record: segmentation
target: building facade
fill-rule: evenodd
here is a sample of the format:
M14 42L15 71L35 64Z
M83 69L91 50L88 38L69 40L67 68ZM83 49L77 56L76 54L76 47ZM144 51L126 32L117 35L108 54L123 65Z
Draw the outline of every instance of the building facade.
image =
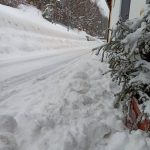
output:
M146 4L150 4L150 0L107 0L107 1L109 5L110 10L109 27L110 29L114 29L113 28L119 19L121 17L123 21L126 21L128 19L132 19L142 16L144 8L145 8ZM109 36L110 38L110 33Z

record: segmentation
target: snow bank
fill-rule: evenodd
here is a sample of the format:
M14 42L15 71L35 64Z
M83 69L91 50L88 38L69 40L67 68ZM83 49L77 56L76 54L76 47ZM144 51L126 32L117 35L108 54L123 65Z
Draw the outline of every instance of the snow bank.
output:
M9 115L0 115L0 150L17 150L18 148L16 140L14 135L15 131L17 128L17 123L15 119L13 119L15 118Z
M35 7L31 5L24 5L22 4L18 6L18 9L24 13L22 14L25 14L29 16L29 17L33 17L38 19L39 18L44 18L42 16L42 12Z
M17 9L6 6L0 5L0 60L7 59L8 57L12 57L29 55L33 53L32 55L38 55L38 52L39 53L43 54L44 52L51 53L55 53L55 54L60 52L60 49L64 49L66 51L70 51L71 46L72 47L87 47L91 45L91 42L86 41L86 34L82 32L79 32L71 30L68 32L66 28L62 26L57 24L57 25L51 23L42 18L41 13L40 11L35 8L30 6L26 6L22 5ZM97 45L99 43L96 41L91 41L94 42L92 43Z
M141 150L149 150L150 148L150 139L145 137L144 136L141 131L133 131L130 135L129 133L124 131L125 132L121 131L123 132L116 132L115 134L111 135L109 143L106 147L106 150L121 150L119 149L128 150L134 150L132 149Z
M52 35L56 37L60 37L73 38L77 38L78 40L79 36L77 34L72 31L68 32L65 30L68 30L64 27L60 25L56 25L52 24L41 17L43 16L39 15L42 13L35 8L30 6L24 6L22 5L17 9L6 6L0 4L0 27L8 27L19 30L28 31L42 34L47 35Z
M10 121L10 124L15 124L13 128L15 131L12 138L4 133L1 133L5 128L4 126L0 126L0 133L9 140L12 139L9 146L0 138L0 143L2 143L3 147L10 146L14 150L17 148L20 150L48 150L46 149L55 150L133 150L134 148L138 150L150 150L150 140L140 131L134 131L130 134L123 124L121 119L123 114L120 111L113 108L114 97L114 93L120 89L116 84L112 82L109 74L105 75L102 74L109 70L107 62L101 63L96 56L87 55L79 59L73 61L64 67L56 71L52 76L47 74L39 75L35 78L20 85L16 85L10 88L8 84L4 86L1 95L0 108L0 114L11 116L16 120L16 123L11 123L15 121Z

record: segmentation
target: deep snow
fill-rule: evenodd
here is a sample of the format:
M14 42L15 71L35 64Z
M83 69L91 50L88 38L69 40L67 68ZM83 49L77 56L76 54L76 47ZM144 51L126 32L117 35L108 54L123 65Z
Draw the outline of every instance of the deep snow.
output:
M0 124L0 146L4 148L9 147L13 150L92 150L130 150L134 149L139 150L149 150L150 146L150 140L139 131L133 131L130 135L129 133L122 123L122 113L113 108L114 94L119 88L117 90L117 85L111 81L109 74L103 75L108 69L108 63L101 63L97 57L87 54L87 55L77 59L68 64L64 67L61 68L52 74L37 75L28 81L12 86L6 84L1 87L0 116L1 121Z
M0 150L134 150L150 150L150 139L140 131L134 131L130 134L122 123L122 112L113 108L114 93L120 89L116 84L112 82L109 74L104 75L102 74L109 70L107 62L101 63L99 58L89 53L90 49L100 44L96 41L87 42L85 38L85 34L78 33L73 31L67 32L64 27L52 25L36 15L32 17L24 10L21 15L19 10L14 9L0 5L0 34L0 49L0 69L1 73L0 90ZM60 46L54 48L57 44ZM77 50L80 53L76 54Z

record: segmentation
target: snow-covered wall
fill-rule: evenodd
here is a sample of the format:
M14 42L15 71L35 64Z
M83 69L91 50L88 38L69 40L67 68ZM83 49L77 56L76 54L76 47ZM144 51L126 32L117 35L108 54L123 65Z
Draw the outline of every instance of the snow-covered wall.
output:
M129 19L133 19L141 16L139 15L142 15L142 12L144 8L146 5L146 0L131 0L130 9L129 15ZM113 29L113 28L119 19L120 14L121 10L121 8L122 0L112 0L112 10L110 16L110 28ZM109 37L110 39L110 35L109 33Z
M146 4L146 0L131 0L130 11L129 19L131 19L136 18L140 16L142 11L144 8Z

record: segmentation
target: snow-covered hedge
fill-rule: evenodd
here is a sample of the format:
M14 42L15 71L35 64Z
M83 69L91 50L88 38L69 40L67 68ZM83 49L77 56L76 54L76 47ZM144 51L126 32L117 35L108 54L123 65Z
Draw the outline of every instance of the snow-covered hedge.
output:
M118 84L122 86L122 90L117 94L116 95L116 100L115 107L117 107L121 104L123 110L126 114L129 113L129 102L133 96L136 97L136 98L141 109L141 112L144 112L145 116L149 116L150 114L150 6L148 6L143 17L139 18L140 19L129 20L125 22L122 22L122 20L119 20L114 31L112 31L112 36L109 43L104 45L99 48L98 53L99 55L100 50L103 50L103 58L106 51L106 56L108 59L110 65L110 69L112 80L118 82Z

